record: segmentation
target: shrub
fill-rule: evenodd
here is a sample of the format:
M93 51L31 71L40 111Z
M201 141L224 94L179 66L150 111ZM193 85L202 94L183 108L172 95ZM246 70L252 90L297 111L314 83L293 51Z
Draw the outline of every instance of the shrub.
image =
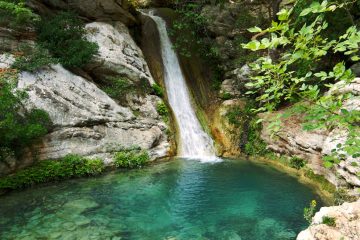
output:
M86 31L81 20L78 19L73 13L67 12L63 12L50 19L44 18L42 19L37 28L38 34L38 41L42 47L48 49L53 56L58 59L61 64L66 67L82 67L90 61L93 56L98 52L98 45L85 39L85 35Z
M326 216L324 216L322 220L322 223L332 227L335 227L336 225L336 223L335 218Z
M306 163L305 160L302 159L298 157L291 157L290 160L290 165L291 167L296 169L298 170L305 166Z
M28 24L32 24L39 20L39 16L37 14L33 13L31 9L27 8L24 3L26 1L22 0L0 0L0 23L8 24L11 27L21 27Z
M164 95L164 91L162 87L155 83L155 84L152 85L152 89L155 95L160 96L158 97L163 97Z
M304 208L304 216L305 220L307 220L309 224L311 224L313 216L314 216L317 204L318 203L314 200L312 200L308 208Z
M161 102L157 104L157 111L160 115L165 117L168 116L169 112L167 108L167 107L164 102Z
M26 110L23 105L23 102L27 97L26 93L18 90L14 91L14 86L16 82L16 75L10 73L8 74L0 75L0 143L0 161L5 161L6 158L10 156L17 156L21 154L22 150L47 133L51 126L51 121L49 116L45 111L38 109Z
M131 149L127 150L123 150L115 154L114 159L115 166L119 168L138 168L143 166L148 162L150 158L148 153L145 151L140 150L136 149Z
M19 50L23 52L23 55L20 56L16 58L16 60L12 66L12 67L21 71L27 71L32 72L42 67L51 65L52 64L57 63L57 60L50 55L48 51L40 46L37 45L35 48L33 48L29 46L24 46Z
M122 100L126 95L127 92L131 91L133 87L130 81L125 78L116 78L112 77L114 78L108 78L106 82L107 86L103 88L104 92L106 92L110 97L118 100Z
M12 175L7 176L3 178L0 178L0 189L17 189L31 186L35 184L50 182L77 177L81 177L97 175L103 172L105 168L102 160L98 159L93 160L82 157L75 155L69 155L59 160L49 160L41 161L32 166L19 171Z

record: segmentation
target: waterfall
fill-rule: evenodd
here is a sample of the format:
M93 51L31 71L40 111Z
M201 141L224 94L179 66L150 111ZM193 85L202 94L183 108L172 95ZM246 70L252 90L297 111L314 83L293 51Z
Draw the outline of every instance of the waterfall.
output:
M146 14L154 20L160 34L161 48L161 52L164 68L164 80L169 103L174 113L178 125L179 135L179 151L178 153L180 157L196 159L203 161L217 161L218 159L215 154L214 144L211 138L202 128L191 103L191 97L183 74L180 67L179 61L167 32L166 23L162 18L155 16L154 16L152 12Z

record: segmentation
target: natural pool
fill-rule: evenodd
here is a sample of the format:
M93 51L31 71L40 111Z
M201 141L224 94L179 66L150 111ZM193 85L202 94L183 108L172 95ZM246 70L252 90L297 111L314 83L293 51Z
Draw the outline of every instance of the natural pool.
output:
M316 199L321 205L321 201L312 189L299 183L296 179L266 166L258 165L245 161L226 161L212 164L189 160L177 159L138 170L112 173L97 178L72 180L48 186L38 187L0 197L0 239L142 239L170 239L174 240L203 239L280 240L295 239L297 233L306 227L306 223L303 219L303 209L312 199Z

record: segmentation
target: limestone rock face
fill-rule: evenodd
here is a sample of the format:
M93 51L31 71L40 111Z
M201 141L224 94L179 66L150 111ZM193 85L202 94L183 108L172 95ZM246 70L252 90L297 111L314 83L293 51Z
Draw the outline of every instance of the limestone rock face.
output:
M85 0L59 0L55 1L51 0L29 0L27 3L29 6L42 14L46 14L53 10L69 10L69 8L74 11L75 11L80 15L90 20L101 21L120 21L127 25L127 26L135 24L137 21L135 17L128 11L130 7L127 1L121 0L93 0L89 1Z
M360 199L356 202L350 203L345 203L340 206L326 207L321 208L319 212L316 213L313 219L313 223L307 229L303 231L298 235L297 240L337 240L341 239L346 240L360 240ZM334 218L335 222L335 226L329 226L323 223L323 218L325 217Z
M24 159L17 161L11 158L7 164L0 163L0 175L8 174L19 168L33 164L33 160L57 159L69 154L77 154L89 157L101 157L107 164L111 163L114 153L124 148L130 148L136 146L149 151L152 159L164 157L169 155L170 147L167 134L167 127L157 112L156 107L161 100L158 96L150 95L147 90L136 89L142 86L147 87L154 82L142 53L130 35L126 26L120 22L107 23L93 22L86 26L89 40L96 42L99 46L99 53L85 69L80 76L64 68L60 65L54 65L44 68L32 73L28 72L20 72L18 82L18 88L26 91L29 96L26 104L27 108L39 108L48 112L53 123L53 128L41 141L27 150ZM128 79L135 90L124 93L124 100L119 101L111 98L92 81L92 77L98 82L105 82L110 77L120 77ZM0 68L9 68L14 61L14 57L10 54L0 54Z
M348 134L346 130L339 127L334 129L330 132L324 130L320 131L304 131L301 126L302 120L298 117L291 117L282 122L282 128L277 138L271 138L271 134L267 128L270 121L264 121L261 135L263 139L268 145L270 149L276 152L285 154L298 156L307 160L308 160L308 165L313 169L315 173L324 175L330 182L337 186L348 185L355 187L360 187L360 181L358 174L360 171L360 158L354 158L351 156L347 156L346 159L337 164L336 163L332 169L327 169L323 167L323 162L322 157L326 155L330 155L332 150L335 149L338 144L344 144L347 138ZM360 110L359 92L360 78L355 78L351 84L345 85L340 84L329 91L333 94L350 92L356 96L352 100L348 100L343 103L344 108L349 109L347 110L354 109ZM278 113L282 113L282 110L274 113L261 115L262 118L270 120L275 117Z
M120 75L127 78L135 83L146 82L153 84L154 82L140 49L136 44L130 35L127 27L122 22L115 22L111 24L100 22L94 22L86 25L87 37L89 41L96 42L99 46L99 51L98 55L94 57L91 64L87 65L87 70L98 78L105 78L110 75Z

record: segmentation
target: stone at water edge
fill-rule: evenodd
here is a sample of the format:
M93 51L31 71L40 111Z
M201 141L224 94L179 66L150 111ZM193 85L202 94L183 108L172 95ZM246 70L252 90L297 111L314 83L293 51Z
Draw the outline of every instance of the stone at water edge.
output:
M322 207L319 212L316 213L313 219L313 223L305 230L298 235L297 240L356 240L360 240L360 199L356 202L350 203L345 203L339 206L327 207ZM329 217L335 219L335 226L329 226L323 223L323 217Z

